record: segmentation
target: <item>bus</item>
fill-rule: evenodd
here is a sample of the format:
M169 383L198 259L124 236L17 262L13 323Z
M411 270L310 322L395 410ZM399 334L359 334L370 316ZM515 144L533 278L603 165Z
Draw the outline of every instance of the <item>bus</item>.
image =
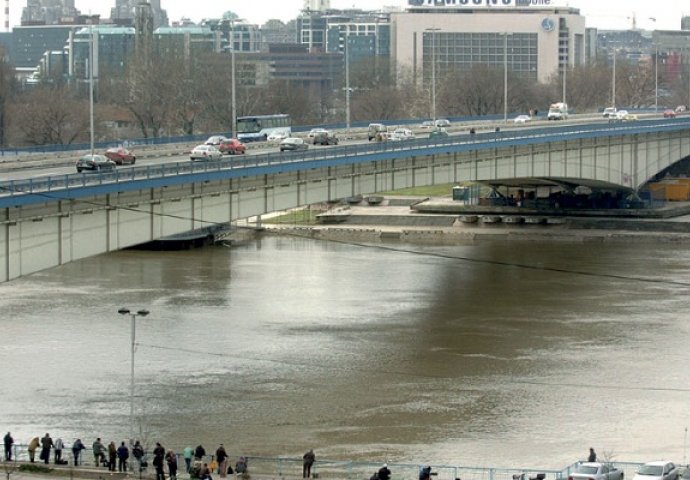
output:
M236 121L237 127L237 139L243 142L260 141L266 141L271 134L276 134L284 138L291 136L291 117L287 114L275 114L273 115L262 115L238 117Z

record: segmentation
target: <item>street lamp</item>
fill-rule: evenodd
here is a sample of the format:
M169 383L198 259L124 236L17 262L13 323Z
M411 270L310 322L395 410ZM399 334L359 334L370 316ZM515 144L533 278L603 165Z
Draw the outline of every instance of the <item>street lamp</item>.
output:
M235 138L237 137L236 126L237 113L236 108L236 78L235 55L235 34L234 28L235 22L243 20L242 19L234 18L230 20L230 37L231 59L231 76L232 90L231 97L232 133Z
M94 77L93 73L94 67L93 68L94 56L94 38L92 26L89 26L89 94L90 116L90 154L94 156Z
M118 310L119 315L129 315L131 319L131 360L130 383L130 437L133 442L134 438L134 384L135 346L136 324L136 317L139 316L144 317L148 315L150 311L143 309L139 310L135 313L130 311L128 308L123 307Z
M504 123L507 123L507 119L508 101L508 58L507 54L508 44L508 32L505 32L504 35Z
M346 127L348 132L350 132L351 122L351 117L350 94L351 96L350 87L350 81L349 48L348 44L349 40L349 28L350 27L346 26L345 47L345 61L346 87L345 85L346 93Z
M434 125L436 124L436 59L435 35L437 31L442 30L439 28L426 28L425 31L431 32L432 44L431 50L432 64L432 114Z
M658 65L659 49L658 45L655 45L655 113L658 112Z

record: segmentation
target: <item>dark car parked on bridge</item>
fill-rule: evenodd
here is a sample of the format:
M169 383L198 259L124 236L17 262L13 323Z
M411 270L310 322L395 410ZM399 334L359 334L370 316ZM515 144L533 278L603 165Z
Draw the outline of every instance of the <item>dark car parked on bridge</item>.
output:
M81 157L77 160L76 167L78 173L85 171L91 171L95 172L102 171L113 171L116 167L116 163L108 158L104 155L96 154L88 154Z

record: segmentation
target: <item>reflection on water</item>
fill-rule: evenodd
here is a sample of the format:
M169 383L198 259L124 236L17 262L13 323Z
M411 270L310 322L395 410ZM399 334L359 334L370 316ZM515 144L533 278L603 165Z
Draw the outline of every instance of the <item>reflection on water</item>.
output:
M690 398L688 301L690 247L672 245L638 245L494 243L456 247L397 245L367 247L271 236L248 246L175 252L126 251L81 261L3 285L0 358L5 395L0 398L0 428L11 430L20 442L49 430L53 436L119 439L129 434L130 319L117 314L118 307L149 308L151 315L137 320L136 414L147 435L175 448L200 442L210 447L222 441L231 451L254 455L299 455L313 446L320 458L363 459L473 465L560 467L584 456L590 446L623 460L685 457L683 442Z

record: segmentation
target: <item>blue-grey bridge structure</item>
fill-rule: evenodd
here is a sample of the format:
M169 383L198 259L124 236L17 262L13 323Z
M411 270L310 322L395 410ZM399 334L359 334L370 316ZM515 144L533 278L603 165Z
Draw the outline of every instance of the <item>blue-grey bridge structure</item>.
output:
M648 120L617 124L595 123L553 127L521 128L509 131L456 135L445 138L362 144L288 152L231 157L221 161L199 163L187 161L121 168L97 174L68 174L0 182L0 282L97 254L114 251L177 234L281 210L363 194L370 194L402 188L470 181L513 184L587 185L593 188L635 191L660 172L690 155L690 118Z

